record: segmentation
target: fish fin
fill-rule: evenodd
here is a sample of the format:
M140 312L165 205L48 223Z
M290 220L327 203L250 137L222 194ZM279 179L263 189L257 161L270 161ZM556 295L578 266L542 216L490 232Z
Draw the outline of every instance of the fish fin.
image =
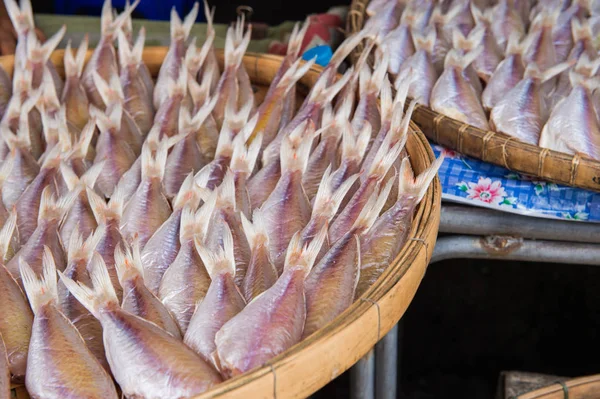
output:
M0 169L0 192L1 192L5 182L12 172L15 163L16 157L16 152L11 151L1 164Z
M406 137L402 137L392 146L390 146L393 134L390 132L385 138L375 156L372 164L366 176L372 176L382 178L386 175L398 157L403 148L404 144L406 141Z
M84 240L79 230L79 224L77 224L73 230L69 238L66 249L68 261L71 262L76 259L85 259L85 257L81 256L82 252L83 244Z
M66 32L66 25L62 25L62 26L56 33L46 40L42 46L41 45L43 63L45 63L49 60L51 55L56 49L63 38Z
M306 61L300 59L296 60L290 67L283 76L277 85L278 88L283 88L284 94L287 94L290 90L294 88L296 83L314 66L315 60L316 58Z
M334 70L337 70L346 57L357 47L359 43L369 35L369 33L362 30L349 36L343 41L332 56L329 66Z
M393 102L392 88L389 79L385 78L381 89L380 96L380 104L381 122L386 121L390 119L392 115L394 100Z
M69 165L61 162L60 167L60 172L62 176L66 183L67 187L70 191L75 189L76 186L80 183L80 179L77 175Z
M44 245L44 250L42 258L43 268L42 278L40 280L35 272L23 258L19 258L19 267L23 285L32 309L35 315L39 311L42 306L52 302L56 302L58 298L56 270L55 262L52 253L48 247Z
M113 75L110 80L110 82L106 82L98 73L97 71L93 71L92 76L94 84L104 103L108 106L117 103L123 103L124 99L124 95L121 87L119 79L117 75Z
M252 142L247 147L243 136L237 136L233 143L233 154L230 164L231 170L247 173L249 177L253 171L262 145L263 135L261 131Z
M235 36L236 28L232 27L229 28L226 35L225 48L225 68L229 68L235 70L239 68L243 61L243 58L245 54L250 41L251 29L250 25L249 28L241 41L236 44L236 40Z
M66 214L73 204L82 189L78 188L69 192L60 198L56 199L52 193L50 186L46 186L42 193L40 206L38 220L38 224L44 219L51 218L62 219Z
M211 114L216 105L218 98L217 94L211 98L207 99L203 106L199 108L195 115L191 119L190 123L195 131L198 131L202 126L206 120ZM193 82L193 79L189 80Z
M385 204L391 191L395 179L389 179L389 180L377 195L373 195L367 202L353 225L352 230L362 230L362 232L368 231L374 224Z
M173 208L178 209L182 208L187 205L194 209L198 207L200 200L200 196L198 192L198 187L194 180L194 175L192 171L184 180L179 191L176 196L173 202Z
M572 35L575 43L584 39L593 40L593 35L592 30L588 21L584 19L585 20L580 20L577 18L573 18L571 22Z
M95 132L96 126L96 117L90 117L90 118L82 130L78 140L73 146L72 152L71 156L77 154L80 158L84 158L88 153Z
M281 145L281 154L280 156L282 175L285 171L300 170L303 174L306 169L310 155L315 129L314 123L309 120L302 123L296 127L289 136L284 138Z
M480 56L483 50L483 46L478 46L462 56L457 50L453 49L449 50L444 63L444 67L453 66L459 67L462 70L466 69L472 62Z
M195 107L199 107L209 101L210 92L213 81L214 74L214 70L217 68L216 64L209 64L203 73L202 81L199 85L195 79L188 79L188 89L192 98L193 103ZM213 97L218 98L218 95Z
M557 75L571 67L576 60L571 60L571 61L559 63L549 68L542 72L535 63L530 63L526 68L524 75L526 78L530 78L539 79L541 84L551 79Z
M89 203L95 218L99 225L102 221L105 221L108 208L106 201L90 188L86 186L86 192L88 199ZM112 202L114 195L111 199Z
M195 214L195 221L196 233L203 242L206 238L211 218L216 206L217 196L217 191L215 190L206 198L204 203Z
M373 93L378 93L380 92L385 80L386 80L389 61L389 52L384 52L381 56L376 59L373 72L370 79L367 84L367 91Z
M105 161L103 160L93 165L82 175L80 179L83 184L88 187L93 188L103 169Z
M419 203L423 198L429 186L436 175L444 160L444 156L440 155L432 164L415 179L410 163L408 158L404 158L401 165L399 176L399 195L406 194L414 196Z
M170 77L169 76L168 92L168 96L171 97L178 95L184 96L187 92L188 74L185 65L181 65L179 73L177 80Z
M132 5L126 6L123 12L115 18L113 16L113 12L111 4L111 0L105 0L102 8L101 15L101 31L102 35L113 35L121 29L123 25L127 23L130 18L132 13L137 6L141 0L136 0Z
M7 259L8 251L11 246L11 241L15 232L17 219L17 212L15 207L13 207L10 212L9 216L2 227L0 231L0 257L4 265Z
M188 15L185 16L182 23L182 27L185 39L187 40L191 32L191 30L197 18L199 10L199 4L198 2L194 2L194 4Z
M192 239L198 227L196 224L196 212L194 208L190 206L184 206L182 210L180 225L179 237L182 244L187 242L188 240Z
M214 26L213 24L216 7L210 8L207 0L204 0L203 5L204 3L204 11L205 17L207 21L207 36L212 33L214 33Z
M100 309L105 306L110 305L118 308L119 304L116 294L104 261L99 253L95 252L89 265L88 269L93 285L93 289L82 284L74 281L58 271L61 280L77 300L97 318L101 317Z
M220 207L226 207L230 206L237 211L237 208L235 192L235 184L234 175L231 169L227 169L224 177L222 182L216 190L218 194L218 202Z
M263 214L260 209L255 209L252 216L253 220L252 223L242 212L241 215L242 227L248 242L251 248L254 248L260 245L264 245L268 246L269 239L267 231Z
M412 33L414 45L417 50L421 49L431 55L434 51L435 45L437 38L437 34L436 30L432 27L426 29L423 33L414 30L410 33Z
M186 53L185 58L185 63L187 68L190 73L196 74L204 64L205 60L213 46L215 35L214 31L209 33L208 33L202 46L199 50L196 49L195 42L195 38L190 44Z
M295 24L292 32L288 41L287 55L295 59L299 57L306 33L310 25L310 20L307 18L303 23L301 28L299 28L299 23Z
M45 158L41 166L43 168L47 168L58 167L63 155L60 146L54 146Z
M527 44L526 40L522 40L521 33L517 31L512 31L508 38L506 50L506 58L510 55L519 54L524 54Z
M142 265L139 244L139 240L136 236L132 245L130 245L123 241L116 247L114 255L116 272L120 283L123 285L131 277L138 276L144 279L144 270Z
M470 10L474 20L477 23L484 22L485 20L484 11L481 10L475 3L471 3L470 6Z
M356 137L350 125L348 123L349 128L344 129L342 137L342 159L355 159L359 163L363 158L371 138L372 130L371 124L366 120L362 128L362 129Z
M284 266L284 270L290 267L301 266L306 270L306 277L314 265L314 264L323 244L328 236L327 230L327 226L323 226L319 232L311 241L311 242L303 247L300 232L296 232L292 238L288 246Z
M134 65L135 63L133 57L133 53L128 39L125 34L123 30L119 30L117 34L118 51L119 61L119 65L123 68L129 65Z
M313 208L313 215L324 215L330 220L334 217L338 210L341 203L350 189L357 180L360 174L355 174L349 177L334 191L332 187L335 176L331 171L331 164L324 173L315 198Z
M8 14L14 28L19 35L24 33L28 30L33 28L34 26L33 14L30 1L28 0L21 0L21 9L16 0L5 0L4 3Z
M325 87L327 81L326 74L322 74L321 76L311 91L311 101L319 103L330 103L340 91L340 90L347 85L350 79L353 75L354 67L350 67L338 81L329 87ZM321 87L317 88L317 85L321 84Z
M149 177L157 177L162 180L164 174L168 155L169 143L167 139L162 139L154 156L148 145L142 148L142 179Z
M209 195L211 190L206 189L207 186L210 179L211 167L210 163L203 167L196 173L194 177L195 183L198 187L204 189L200 191L201 199L206 200L207 195ZM209 192L204 192L207 190Z
M234 253L234 246L233 237L229 226L226 222L223 234L223 246L218 248L216 251L212 251L203 245L203 243L197 239L195 241L195 245L198 252L210 277L214 281L220 274L229 273L233 276L235 276L236 267Z

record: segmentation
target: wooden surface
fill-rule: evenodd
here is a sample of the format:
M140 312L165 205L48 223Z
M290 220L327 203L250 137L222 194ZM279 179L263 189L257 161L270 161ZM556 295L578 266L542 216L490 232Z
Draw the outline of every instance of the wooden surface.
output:
M594 376L580 377L566 381L561 384L557 383L526 393L521 394L513 398L516 399L595 399L600 398L600 375L592 375Z
M574 156L524 143L504 134L479 129L440 114L425 106L417 106L412 118L429 138L442 145L469 156L488 162L499 165L511 170L559 183L591 190L600 191L600 162L578 155ZM359 31L363 26L366 19L365 10L370 0L353 0L347 19L347 35ZM363 47L359 46L351 55L352 60L357 59Z
M523 394L560 382L565 382L570 378L551 375L518 371L504 371L500 373L497 392L496 393L496 399L513 399L519 395Z
M436 177L416 211L409 240L396 259L368 291L347 310L325 327L261 367L242 375L226 381L198 398L226 397L231 398L303 398L315 392L349 368L368 352L398 321L407 309L423 277L437 238L441 205L441 185ZM253 83L258 86L267 86L275 76L281 61L279 56L248 54L244 57L244 64ZM411 122L411 132L406 146L414 172L419 173L433 162L434 155L425 137L415 124ZM167 48L146 48L143 57L152 74L157 74ZM305 95L317 80L321 67L315 66L298 82L298 92ZM12 73L12 57L0 57L0 64ZM62 51L57 51L52 59L62 72ZM218 53L219 62L223 63L223 53Z

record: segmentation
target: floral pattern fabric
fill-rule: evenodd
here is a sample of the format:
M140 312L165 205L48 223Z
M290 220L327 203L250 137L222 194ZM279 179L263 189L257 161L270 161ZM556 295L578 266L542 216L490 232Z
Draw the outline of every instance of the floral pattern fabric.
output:
M531 216L593 222L600 222L600 193L555 184L550 182L540 181L535 178L513 172L504 168L465 156L453 151L432 143L432 147L436 156L443 154L445 159L439 173L440 178L443 188L443 200L457 202Z

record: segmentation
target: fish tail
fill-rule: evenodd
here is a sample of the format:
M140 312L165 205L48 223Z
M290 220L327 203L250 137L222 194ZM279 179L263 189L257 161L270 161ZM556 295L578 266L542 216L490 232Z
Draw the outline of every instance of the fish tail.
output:
M5 158L1 164L0 169L0 193L5 182L11 174L15 163L16 156L16 152L12 152Z
M142 150L142 178L151 177L157 177L162 180L165 170L168 154L169 144L167 139L162 139L156 152L153 157L152 152L148 146L145 146Z
M90 112L91 116L95 117L96 123L98 128L101 132L106 131L113 129L116 131L119 131L121 127L121 122L123 110L121 103L116 103L108 115L102 111L96 108L90 107Z
M444 64L445 67L451 66L455 66L463 70L467 68L472 62L480 56L484 48L480 45L463 55L462 55L455 49L449 50L446 56Z
M76 226L69 240L67 252L69 261L76 259L91 260L93 254L99 243L104 237L106 233L106 226L100 225L84 240L79 231L78 226Z
M312 59L306 62L301 59L297 59L292 65L285 73L282 78L277 85L277 87L282 89L284 95L288 93L303 76L313 67L316 60Z
M123 285L130 277L138 276L144 279L144 272L142 264L139 244L139 240L136 238L131 246L123 241L116 247L114 255L116 272L120 283Z
M399 103L403 110L409 90L415 79L415 76L412 65L407 68L404 68L398 75L395 82L396 94L394 101L395 105Z
M313 141L315 130L314 124L311 120L302 122L288 137L284 138L281 145L281 156L280 154L282 174L286 171L299 170L303 173L306 169L308 162Z
M121 217L123 212L124 206L127 201L126 195L127 195L124 189L116 187L112 195L108 204L108 208L107 209L111 211L115 216ZM88 193L89 196L89 190Z
M218 202L220 206L231 207L237 211L236 201L235 190L235 184L234 175L231 169L228 169L225 175L221 184L216 188Z
M208 34L201 48L198 50L196 46L196 38L194 38L188 47L185 57L185 63L188 71L192 72L196 74L204 64L204 62L210 51L213 47L213 44L215 36L214 32Z
M93 165L81 176L80 180L84 185L88 187L93 188L103 169L104 165L104 160Z
M346 57L347 57L362 40L367 37L368 33L364 31L360 31L347 37L340 45L333 55L330 61L329 65L332 69L337 70Z
M97 71L93 71L92 76L93 81L95 86L103 101L106 105L123 102L124 98L123 92L120 83L118 76L116 75L111 76L110 82L105 81L98 73Z
M87 52L88 44L88 34L85 35L79 46L75 55L74 56L71 47L71 41L68 42L64 57L65 73L68 76L73 76L80 77L82 73L85 62L85 56Z
M186 136L191 133L196 133L202 126L216 105L218 98L217 94L211 98L204 102L203 106L199 108L195 115L192 117L190 109L182 106L179 117L179 122L180 130L183 125L184 135ZM193 79L189 79L189 84L196 81Z
M227 32L225 43L225 69L237 70L242 63L245 53L250 41L251 29L251 26L239 42L236 38L236 34L237 24L236 27L230 27Z
M541 84L551 79L569 68L573 65L574 60L570 61L557 64L549 68L542 72L535 63L530 63L527 67L524 75L526 78L530 78L539 79Z
M14 28L16 29L19 35L24 34L28 30L33 28L34 26L33 12L30 0L21 0L21 9L16 0L5 0L4 3L10 19ZM22 25L21 21L27 21L27 25L23 30L19 30Z
M86 192L91 209L97 222L100 224L105 221L108 211L108 206L105 200L90 188L86 186ZM112 202L114 195L111 199Z
M188 74L185 65L181 65L181 67L177 79L169 78L168 92L169 98L177 95L185 96L187 92L188 78Z
M194 210L198 206L200 199L198 192L199 187L195 184L193 171L184 179L184 180L178 193L175 198L173 202L173 209L182 209L186 205L190 205Z
M261 131L247 147L243 136L238 136L233 142L233 153L230 166L232 170L247 173L248 177L253 171L261 148L263 138L263 134Z
M44 250L42 258L43 267L42 278L38 278L35 272L23 258L19 259L19 268L24 288L32 309L36 314L42 306L51 302L55 302L58 298L56 270L55 262L52 253L48 247L44 245Z
M45 63L49 60L52 53L54 52L66 33L66 25L62 25L62 26L56 33L46 40L42 46L41 45L43 63ZM28 44L28 57L31 53L31 51L36 47L29 46ZM37 38L33 31L31 31L32 36L37 42Z
M130 65L135 65L136 63L133 56L133 52L131 46L127 37L123 30L120 30L117 34L118 52L120 68L124 68Z
M192 28L197 18L199 10L199 3L195 2L190 12L185 16L181 27L182 27L185 39L186 39L186 41L190 34Z
M211 33L214 33L214 17L216 9L216 7L210 8L207 0L204 0L204 9L205 15L207 22L207 35Z
M399 195L406 194L414 196L419 203L423 198L431 182L435 177L444 160L444 156L440 155L428 168L415 178L408 158L403 159L400 169L399 178Z
M330 103L340 91L340 90L346 86L353 75L354 71L354 67L350 67L338 81L332 85L326 88L327 82L327 74L323 73L311 91L311 101L322 104ZM320 87L316 86L320 84Z
M371 124L366 120L360 132L355 137L354 131L351 129L345 128L342 135L342 159L354 159L358 163L362 161L371 138L372 130Z
M111 0L105 0L102 8L101 15L101 33L104 35L113 35L121 29L123 25L127 23L130 18L133 11L137 6L141 0L136 0L133 4L126 6L123 12L115 18L113 16L113 12L111 4Z
M573 18L571 22L572 35L575 43L584 39L593 39L593 34L589 22L586 20L580 20L577 18Z
M303 266L307 276L314 264L323 244L327 238L328 235L327 230L327 226L323 226L317 235L313 238L309 244L303 246L300 232L296 232L292 238L288 246L284 266L284 270L290 267L299 266Z
M215 252L204 246L202 242L195 240L196 248L206 268L209 275L213 281L219 274L228 273L235 277L236 266L235 262L233 237L228 224L225 225L222 238L223 240L223 246L218 248Z
M260 245L268 245L269 240L264 218L261 209L255 209L252 216L253 220L252 222L248 220L246 216L242 212L241 215L242 227L244 231L246 237L251 248L255 248Z
M211 218L215 209L217 200L217 191L215 190L209 194L204 203L196 213L195 217L191 216L186 219L190 224L195 223L195 232L199 239L203 241L206 239L207 234L210 223ZM184 219L182 214L182 231L183 229Z
M389 179L389 180L377 195L372 195L367 202L353 225L352 230L358 230L365 232L371 228L375 222L389 197L392 187L394 183L394 179Z
M195 107L205 104L210 95L210 92L215 74L213 73L216 67L216 64L209 63L207 67L202 75L202 80L200 84L194 79L188 79L188 89L192 98Z
M523 55L527 46L527 41L522 39L521 35L518 31L514 31L510 33L508 38L506 50L506 58L510 55L519 54Z
M67 187L70 191L75 189L76 186L80 184L80 179L77 175L69 165L65 163L61 163L59 167L62 176L66 183Z
M425 51L429 54L433 54L437 38L437 34L436 30L432 27L430 27L423 33L413 30L412 33L414 45L417 50L421 49Z
M310 25L308 17L303 23L301 28L299 28L299 23L296 23L291 34L288 42L287 55L296 60L300 55L301 50L304 39L307 31Z
M2 227L0 231L0 256L4 264L7 259L8 252L11 247L11 242L16 230L17 214L16 208L14 206L10 212L9 216Z
M79 302L97 318L101 316L100 311L103 307L110 305L115 307L119 307L118 300L104 261L98 252L94 252L92 259L88 268L93 285L93 289L75 281L67 277L59 271L60 278L67 288Z
M373 72L365 83L364 87L361 88L360 93L362 95L368 93L379 93L387 77L387 70L389 62L389 52L384 52L381 56L376 59ZM370 68L367 66L367 71ZM362 78L360 84L362 85ZM363 68L362 73L365 68Z
M84 158L88 154L93 137L95 132L96 126L96 117L90 117L90 118L82 130L79 139L73 146L71 153L73 155L77 154L80 158Z
M367 176L380 178L381 179L386 175L398 157L403 148L404 144L406 141L406 137L401 137L394 145L390 145L393 134L390 131L375 155L373 162L368 171Z
M59 199L55 199L50 186L46 186L42 193L39 214L38 219L38 223L46 219L62 219L71 207L79 194L81 188L73 190Z
M359 176L357 173L349 177L335 190L333 189L335 175L331 173L331 164L324 173L316 195L313 207L313 216L316 214L325 216L327 219L331 220L336 214L341 203L350 189L357 180Z
M389 79L384 79L380 94L380 105L381 121L383 122L391 119L392 114L394 100L393 102L392 88ZM408 88L405 90L408 91Z
M133 29L132 17L130 13L125 19L120 29L120 30L131 38L132 37ZM126 10L131 5L130 0L125 0L125 4L124 6Z

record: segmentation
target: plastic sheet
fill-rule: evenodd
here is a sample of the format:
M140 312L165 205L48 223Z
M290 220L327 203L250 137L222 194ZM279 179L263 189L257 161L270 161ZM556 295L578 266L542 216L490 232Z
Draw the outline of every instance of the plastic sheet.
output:
M600 193L559 185L516 173L501 167L464 156L453 151L432 143L432 147L437 158L441 152L446 157L440 170L439 175L443 190L442 200L463 203L469 205L490 208L501 211L519 214L528 216L593 222L600 223Z

